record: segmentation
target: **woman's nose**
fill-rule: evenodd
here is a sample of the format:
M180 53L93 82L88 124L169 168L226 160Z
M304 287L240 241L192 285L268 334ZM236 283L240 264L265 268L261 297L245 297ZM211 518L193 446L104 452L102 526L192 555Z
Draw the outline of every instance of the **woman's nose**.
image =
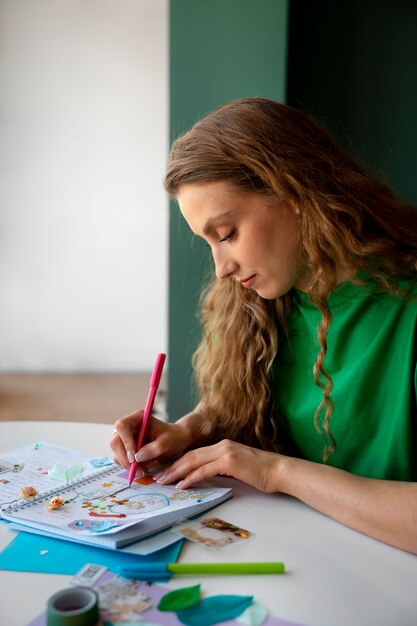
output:
M220 279L227 278L236 273L237 267L237 263L231 258L221 253L217 253L213 252L213 256L215 265L216 277Z

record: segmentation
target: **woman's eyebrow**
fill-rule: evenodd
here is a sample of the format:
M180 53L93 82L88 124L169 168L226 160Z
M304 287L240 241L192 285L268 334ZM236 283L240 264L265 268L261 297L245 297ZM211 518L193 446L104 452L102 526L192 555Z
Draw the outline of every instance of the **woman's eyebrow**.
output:
M209 235L213 230L216 226L219 223L230 217L230 215L235 211L232 210L225 212L209 218L206 222L202 230L203 234L205 235Z

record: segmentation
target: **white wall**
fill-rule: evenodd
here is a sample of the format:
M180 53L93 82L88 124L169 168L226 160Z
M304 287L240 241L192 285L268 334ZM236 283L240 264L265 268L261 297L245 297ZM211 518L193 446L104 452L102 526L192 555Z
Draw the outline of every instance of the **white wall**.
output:
M168 146L168 0L0 0L0 371L144 371L152 368L156 353L167 349L167 256L168 204L162 185Z

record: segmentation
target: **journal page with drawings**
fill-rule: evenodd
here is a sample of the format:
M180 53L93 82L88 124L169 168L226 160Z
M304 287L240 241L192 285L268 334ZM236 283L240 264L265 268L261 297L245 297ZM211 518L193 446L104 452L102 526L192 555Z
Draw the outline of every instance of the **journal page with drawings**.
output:
M204 510L227 496L230 489L203 487L198 486L193 489L179 490L174 486L163 486L156 483L151 475L135 479L129 488L128 483L128 472L119 466L114 464L91 471L87 471L91 458L87 455L82 459L86 472L72 481L51 486L51 479L47 480L44 473L40 471L46 464L38 467L31 462L36 454L28 452L27 458L26 478L38 477L37 471L43 476L40 481L42 489L38 496L25 500L12 501L8 506L2 498L2 514L5 520L52 532L76 534L80 537L97 534L112 534L154 517L174 514L179 517L182 512L187 516L187 510ZM73 461L74 457L67 456L65 459ZM22 450L20 459L25 457Z
M0 514L3 509L12 503L20 500L21 488L29 486L34 487L40 495L44 492L48 492L52 489L66 484L66 480L58 480L51 478L50 471L53 467L69 468L78 466L80 476L86 477L90 475L95 475L103 471L103 466L113 465L111 459L98 458L88 454L46 442L38 442L6 452L0 454Z

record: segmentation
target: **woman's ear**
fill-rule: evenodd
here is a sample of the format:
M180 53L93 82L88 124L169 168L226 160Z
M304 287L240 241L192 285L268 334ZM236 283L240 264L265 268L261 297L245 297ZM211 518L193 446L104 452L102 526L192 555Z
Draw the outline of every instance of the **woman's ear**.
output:
M300 214L300 209L296 201L291 198L287 198L286 202L291 211L297 216L301 215Z

